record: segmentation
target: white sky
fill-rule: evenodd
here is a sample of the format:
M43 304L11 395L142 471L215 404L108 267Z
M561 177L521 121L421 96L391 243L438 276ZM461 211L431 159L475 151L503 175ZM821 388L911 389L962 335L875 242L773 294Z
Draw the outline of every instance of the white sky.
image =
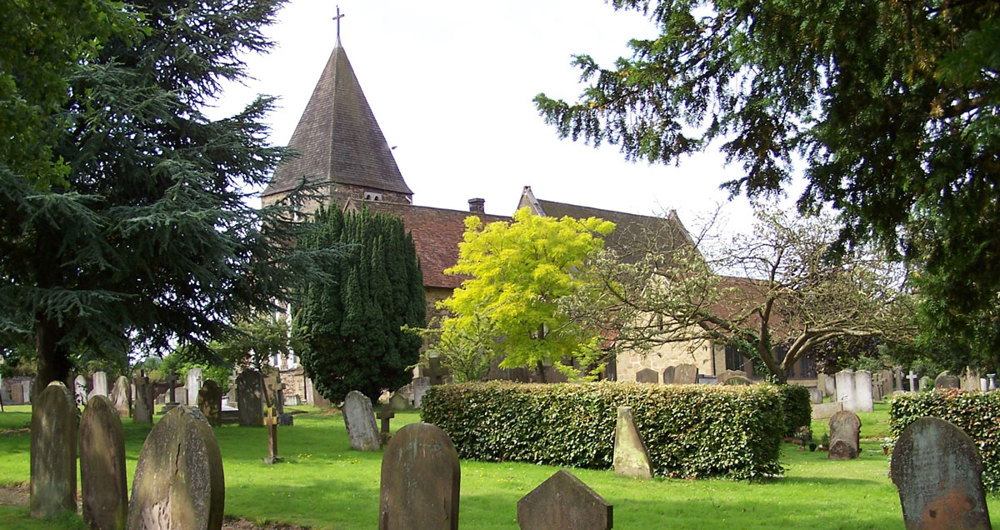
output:
M342 43L376 117L418 205L465 210L471 197L485 197L488 214L511 215L525 185L531 186L537 198L648 215L675 208L689 229L698 224L697 218L728 198L718 185L742 173L738 165L725 167L721 156L713 152L682 159L677 167L626 162L615 145L596 149L581 142L559 139L554 128L543 123L531 101L538 92L573 101L583 90L577 69L570 66L572 53L589 53L603 66L628 53L628 38L655 36L655 27L638 13L616 12L602 0L504 0L500 2L383 0L340 0ZM233 114L258 93L278 96L280 108L270 118L272 144L286 145L336 41L335 2L328 0L291 0L279 14L279 22L267 32L277 45L268 56L247 57L251 79L245 86L228 86L214 116ZM750 211L746 200L740 197L726 207L730 221L725 231L746 231Z

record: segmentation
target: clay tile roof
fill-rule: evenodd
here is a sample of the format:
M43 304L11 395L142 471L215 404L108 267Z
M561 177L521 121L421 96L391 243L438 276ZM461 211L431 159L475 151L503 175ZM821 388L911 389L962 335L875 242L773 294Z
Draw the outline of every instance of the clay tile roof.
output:
M372 189L412 194L401 174L352 68L345 51L338 41L319 79L288 145L300 156L288 158L278 165L264 196L286 192L297 186L304 176L311 182L329 182L354 185Z
M417 254L420 261L425 287L459 288L464 277L444 274L444 270L455 265L458 258L458 244L462 242L465 229L464 221L467 217L475 215L481 219L484 225L498 221L509 222L511 218L507 217L464 211L444 209L378 201L362 201L352 198L344 208L358 208L367 207L370 211L388 213L402 218L405 229L412 234Z

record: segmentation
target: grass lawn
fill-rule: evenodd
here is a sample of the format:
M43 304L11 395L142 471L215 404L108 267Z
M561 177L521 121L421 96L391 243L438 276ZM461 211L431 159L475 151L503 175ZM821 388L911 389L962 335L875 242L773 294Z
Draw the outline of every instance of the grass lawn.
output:
M619 477L608 471L573 469L573 473L614 505L615 528L728 528L903 528L897 492L887 476L889 460L883 453L879 439L888 435L887 406L881 403L874 413L862 414L862 455L858 460L845 462L826 461L826 453L800 451L792 444L783 445L782 460L787 469L784 478L752 483L723 480L636 480ZM341 416L304 407L296 409L295 426L279 429L279 452L287 461L270 467L260 461L267 453L266 430L228 425L215 429L224 460L226 483L226 514L262 522L281 522L316 528L376 528L381 454L351 451ZM460 528L516 528L516 501L555 472L558 468L528 464L461 462ZM0 485L14 485L29 481L29 407L9 407L0 417ZM26 507L0 506L0 528L82 528L79 517L41 523L29 519ZM124 421L130 483L140 448L149 428ZM397 413L392 430L420 419L416 413ZM989 497L994 526L1000 526L1000 498ZM816 439L826 432L826 421L812 422Z

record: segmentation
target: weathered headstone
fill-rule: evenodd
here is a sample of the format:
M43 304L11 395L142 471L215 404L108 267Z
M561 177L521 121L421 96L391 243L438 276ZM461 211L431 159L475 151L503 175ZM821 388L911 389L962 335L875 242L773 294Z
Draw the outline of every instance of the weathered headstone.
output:
M903 391L903 374L901 368L897 367L893 369L894 387L895 391Z
M880 372L881 389L880 392L880 400L883 400L892 395L893 387L893 373L889 370L885 369Z
M859 452L860 432L861 422L857 415L851 411L842 411L834 414L829 421L830 452L828 456L829 459L852 459L857 458ZM837 441L844 441L844 447L834 452L834 447Z
M923 417L910 424L901 434L892 453L890 475L899 493L906 529L939 528L990 529L990 521L981 476L983 468L981 456L973 440L953 424L937 418Z
M381 407L377 416L380 421L380 441L383 447L385 446L391 438L390 421L395 415L391 406L387 404Z
M285 460L278 456L278 422L275 413L274 407L268 407L266 416L264 421L268 431L268 451L269 455L263 459L264 462L271 465Z
M345 398L342 413L350 441L350 445L352 449L363 451L377 451L381 446L377 427L371 402L369 398L357 391L350 391Z
M696 384L698 381L698 371L697 367L691 364L680 364L675 367L674 378L674 384Z
M88 397L87 386L87 380L83 375L79 375L73 380L75 401L79 405L85 405Z
M638 478L652 478L652 467L646 446L635 425L631 406L619 406L616 427L613 460L613 466L616 474Z
M833 394L828 393L827 388L827 380L830 378L824 373L817 373L817 387L823 395L824 397L830 395L835 395L835 393Z
M965 373L960 380L960 390L975 392L980 390L980 378L978 373L972 371L971 369L967 368Z
M88 397L95 395L99 395L107 397L109 393L107 377L106 373L102 371L97 371L92 374L92 384L93 388Z
M983 377L981 378L980 379L980 391L983 392L987 392L988 390L988 382L987 378Z
M675 366L669 366L664 369L662 375L662 379L664 384L673 384L675 379Z
M204 380L202 368L193 367L188 370L186 377L186 404L191 405L196 405L198 402L198 396Z
M196 402L188 402L188 392L185 386L177 387L175 391L176 402L178 405L191 406L196 406Z
M613 528L613 506L588 486L566 470L559 470L548 479L518 501L517 514L518 524L522 530L570 529L579 530L607 530Z
M989 381L988 386L988 391L992 391L996 390L996 378L997 374L993 373L987 374L987 376Z
M69 511L76 512L77 474L77 407L72 393L60 382L51 382L37 397L33 404L30 433L31 438L30 455L30 515L35 518L47 518Z
M20 404L25 402L24 398L23 387L21 383L16 381L10 384L10 397L9 401L5 396L0 396L4 399L4 403L9 404Z
M826 396L834 397L835 398L837 394L836 384L836 380L834 376L825 375L825 384L824 391Z
M178 406L167 413L151 430L142 447L135 470L129 512L128 529L176 528L181 529L220 529L224 513L225 491L223 464L219 447L212 429L196 407Z
M222 392L219 385L215 380L205 380L201 388L197 400L197 405L203 416L210 425L214 427L221 425Z
M732 375L726 379L723 385L728 386L747 386L753 384L750 379L743 375Z
M811 403L816 404L822 404L824 396L822 391L817 387L809 387L808 390L809 390Z
M956 389L960 389L960 381L958 377L953 375L949 371L944 371L935 378L934 386L935 390Z
M838 412L842 411L843 407L842 403L836 402L830 402L832 403L813 404L812 408L811 417L812 420L828 419Z
M168 373L165 379L168 385L168 391L166 400L164 406L161 410L161 414L164 414L168 412L179 405L177 398L176 385L178 378L174 370L172 368Z
M636 374L636 382L641 383L659 383L658 374L655 370L645 368L647 369L639 370Z
M133 422L137 424L148 424L152 423L152 419L154 407L153 398L153 388L144 372L134 378L135 394L133 413Z
M855 412L872 412L874 409L872 373L866 370L860 370L855 373Z
M118 413L120 417L126 417L130 416L131 410L131 388L127 378L123 376L119 376L116 380L113 386L110 394L110 398L115 409Z
M79 436L79 461L83 519L89 528L110 529L124 529L127 523L128 511L128 496L123 429L119 413L107 397L95 394L90 399L80 419Z
M855 382L855 376L854 371L850 369L840 371L836 375L837 401L842 403L845 411L854 411L856 407Z
M429 377L416 377L411 381L413 396L413 404L414 408L419 409L421 408L422 398L431 385Z
M262 378L259 372L252 370L243 370L237 378L236 382L237 388L237 397L240 421L240 426L261 426L263 423L263 409Z
M398 411L412 410L412 404L402 393L398 392L393 393L389 401L389 406L391 406L393 410Z
M379 530L402 529L458 529L460 481L460 469L457 451L446 433L437 426L424 423L412 423L398 430L387 445L382 459L380 491Z

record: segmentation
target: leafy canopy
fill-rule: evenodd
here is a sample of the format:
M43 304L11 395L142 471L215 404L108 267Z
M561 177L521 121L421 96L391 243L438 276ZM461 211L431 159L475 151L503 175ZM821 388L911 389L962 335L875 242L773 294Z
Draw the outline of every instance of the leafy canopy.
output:
M580 220L565 217L558 219L533 215L526 207L514 213L512 223L496 222L484 226L477 216L468 217L457 264L444 272L448 274L469 276L451 296L438 304L453 314L442 322L442 341L461 344L490 358L501 358L501 368L536 367L540 362L562 367L562 358L580 358L586 367L596 359L600 336L595 330L581 325L559 309L560 299L579 291L592 279L588 272L590 261L604 247L602 238L613 231L614 223L595 218Z

